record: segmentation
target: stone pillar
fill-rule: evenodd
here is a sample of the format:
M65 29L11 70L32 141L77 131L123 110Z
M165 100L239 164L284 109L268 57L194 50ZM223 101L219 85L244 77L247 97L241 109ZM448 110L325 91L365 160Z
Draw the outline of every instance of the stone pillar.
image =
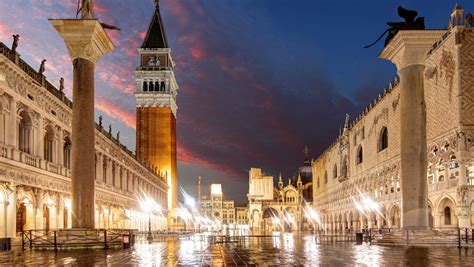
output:
M56 153L54 153L58 156L55 156L56 162L54 162L60 166L64 165L64 143L65 145L63 131L61 128L57 128L59 129L58 136L58 141L54 143L56 143Z
M33 134L30 133L30 146L32 149L30 153L43 159L45 158L44 149L44 138L45 134L44 125L44 121L43 116L39 115L41 114L36 115L36 114L32 112L31 115L32 118L37 119L37 124L32 127L33 131Z
M100 183L104 182L103 181L103 157L101 153L97 154L97 163L96 176L96 180Z
M71 164L72 196L72 207L73 213L72 228L95 228L95 159L95 148L94 95L94 77L95 63L100 56L110 51L114 48L112 42L100 24L98 20L93 19L83 20L67 20L55 19L50 21L53 26L59 33L64 40L68 49L73 65L73 96L74 102L72 124L72 160Z
M6 217L5 216L6 224L6 237L15 237L16 235L16 217L17 205L16 200L17 202L16 186L12 185L10 188L12 190L10 194L8 194L7 204Z
M41 189L36 189L35 193L36 203L35 207L34 208L34 228L32 229L43 229L43 225L44 220L43 216L44 202L43 190Z
M17 138L18 132L17 111L17 102L15 98L11 98L10 101L10 107L8 119L6 119L7 124L11 127L10 128L5 134L6 134L6 144L12 146L10 147L15 147L19 149L18 144Z
M401 191L402 196L401 205L401 226L406 229L429 229L427 201L428 197L427 170L426 118L426 109L424 95L424 61L427 53L434 43L442 35L444 31L407 30L398 32L381 53L380 57L391 61L396 64L400 81L400 87L401 159Z

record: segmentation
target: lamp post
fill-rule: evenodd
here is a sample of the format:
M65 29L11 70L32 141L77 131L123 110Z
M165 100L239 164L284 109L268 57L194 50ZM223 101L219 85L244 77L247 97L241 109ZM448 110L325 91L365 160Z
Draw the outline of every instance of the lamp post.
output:
M139 200L141 208L144 212L148 214L148 228L147 241L151 243L153 241L153 237L151 225L151 218L153 211L157 212L161 212L161 208L151 197L147 196L145 196L145 198Z

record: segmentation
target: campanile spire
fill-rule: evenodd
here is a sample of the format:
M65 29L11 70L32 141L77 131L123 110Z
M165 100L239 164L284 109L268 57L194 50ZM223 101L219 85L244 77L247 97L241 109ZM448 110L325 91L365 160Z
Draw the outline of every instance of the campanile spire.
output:
M177 105L176 101L178 86L174 74L174 62L167 40L164 26L158 6L160 1L155 0L155 9L145 37L142 44L138 50L140 58L140 65L135 69L136 85L136 93L135 91L137 114L136 138L137 155L139 159L144 160L157 167L160 173L166 173L166 179L169 187L168 194L168 210L171 211L178 204L178 189L176 143L176 129Z

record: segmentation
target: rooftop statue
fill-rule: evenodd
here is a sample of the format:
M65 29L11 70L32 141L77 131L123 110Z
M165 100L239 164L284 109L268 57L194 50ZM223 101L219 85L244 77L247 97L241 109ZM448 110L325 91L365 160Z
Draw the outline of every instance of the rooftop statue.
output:
M19 34L16 34L12 35L13 39L12 47L11 51L15 53L18 46L18 44L20 36Z
M406 20L403 22L387 22L387 25L391 27L383 32L377 40L373 43L364 47L364 48L368 48L374 45L387 33L388 34L385 40L384 47L388 45L388 44L395 36L400 30L425 30L424 17L418 17L417 19L418 12L411 10L406 9L399 5L398 10L398 15Z
M43 74L45 71L45 67L46 59L43 59L41 62L40 66L38 71L40 75L44 75Z

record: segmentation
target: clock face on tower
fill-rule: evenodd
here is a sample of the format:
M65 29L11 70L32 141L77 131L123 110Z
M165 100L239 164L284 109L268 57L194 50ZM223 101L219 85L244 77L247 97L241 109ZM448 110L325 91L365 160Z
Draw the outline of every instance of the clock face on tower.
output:
M164 55L155 55L145 54L147 55L142 55L142 66L151 67L155 67L162 66L166 65L166 56Z
M147 65L150 66L159 66L160 64L160 62L157 56L150 56L148 59Z

